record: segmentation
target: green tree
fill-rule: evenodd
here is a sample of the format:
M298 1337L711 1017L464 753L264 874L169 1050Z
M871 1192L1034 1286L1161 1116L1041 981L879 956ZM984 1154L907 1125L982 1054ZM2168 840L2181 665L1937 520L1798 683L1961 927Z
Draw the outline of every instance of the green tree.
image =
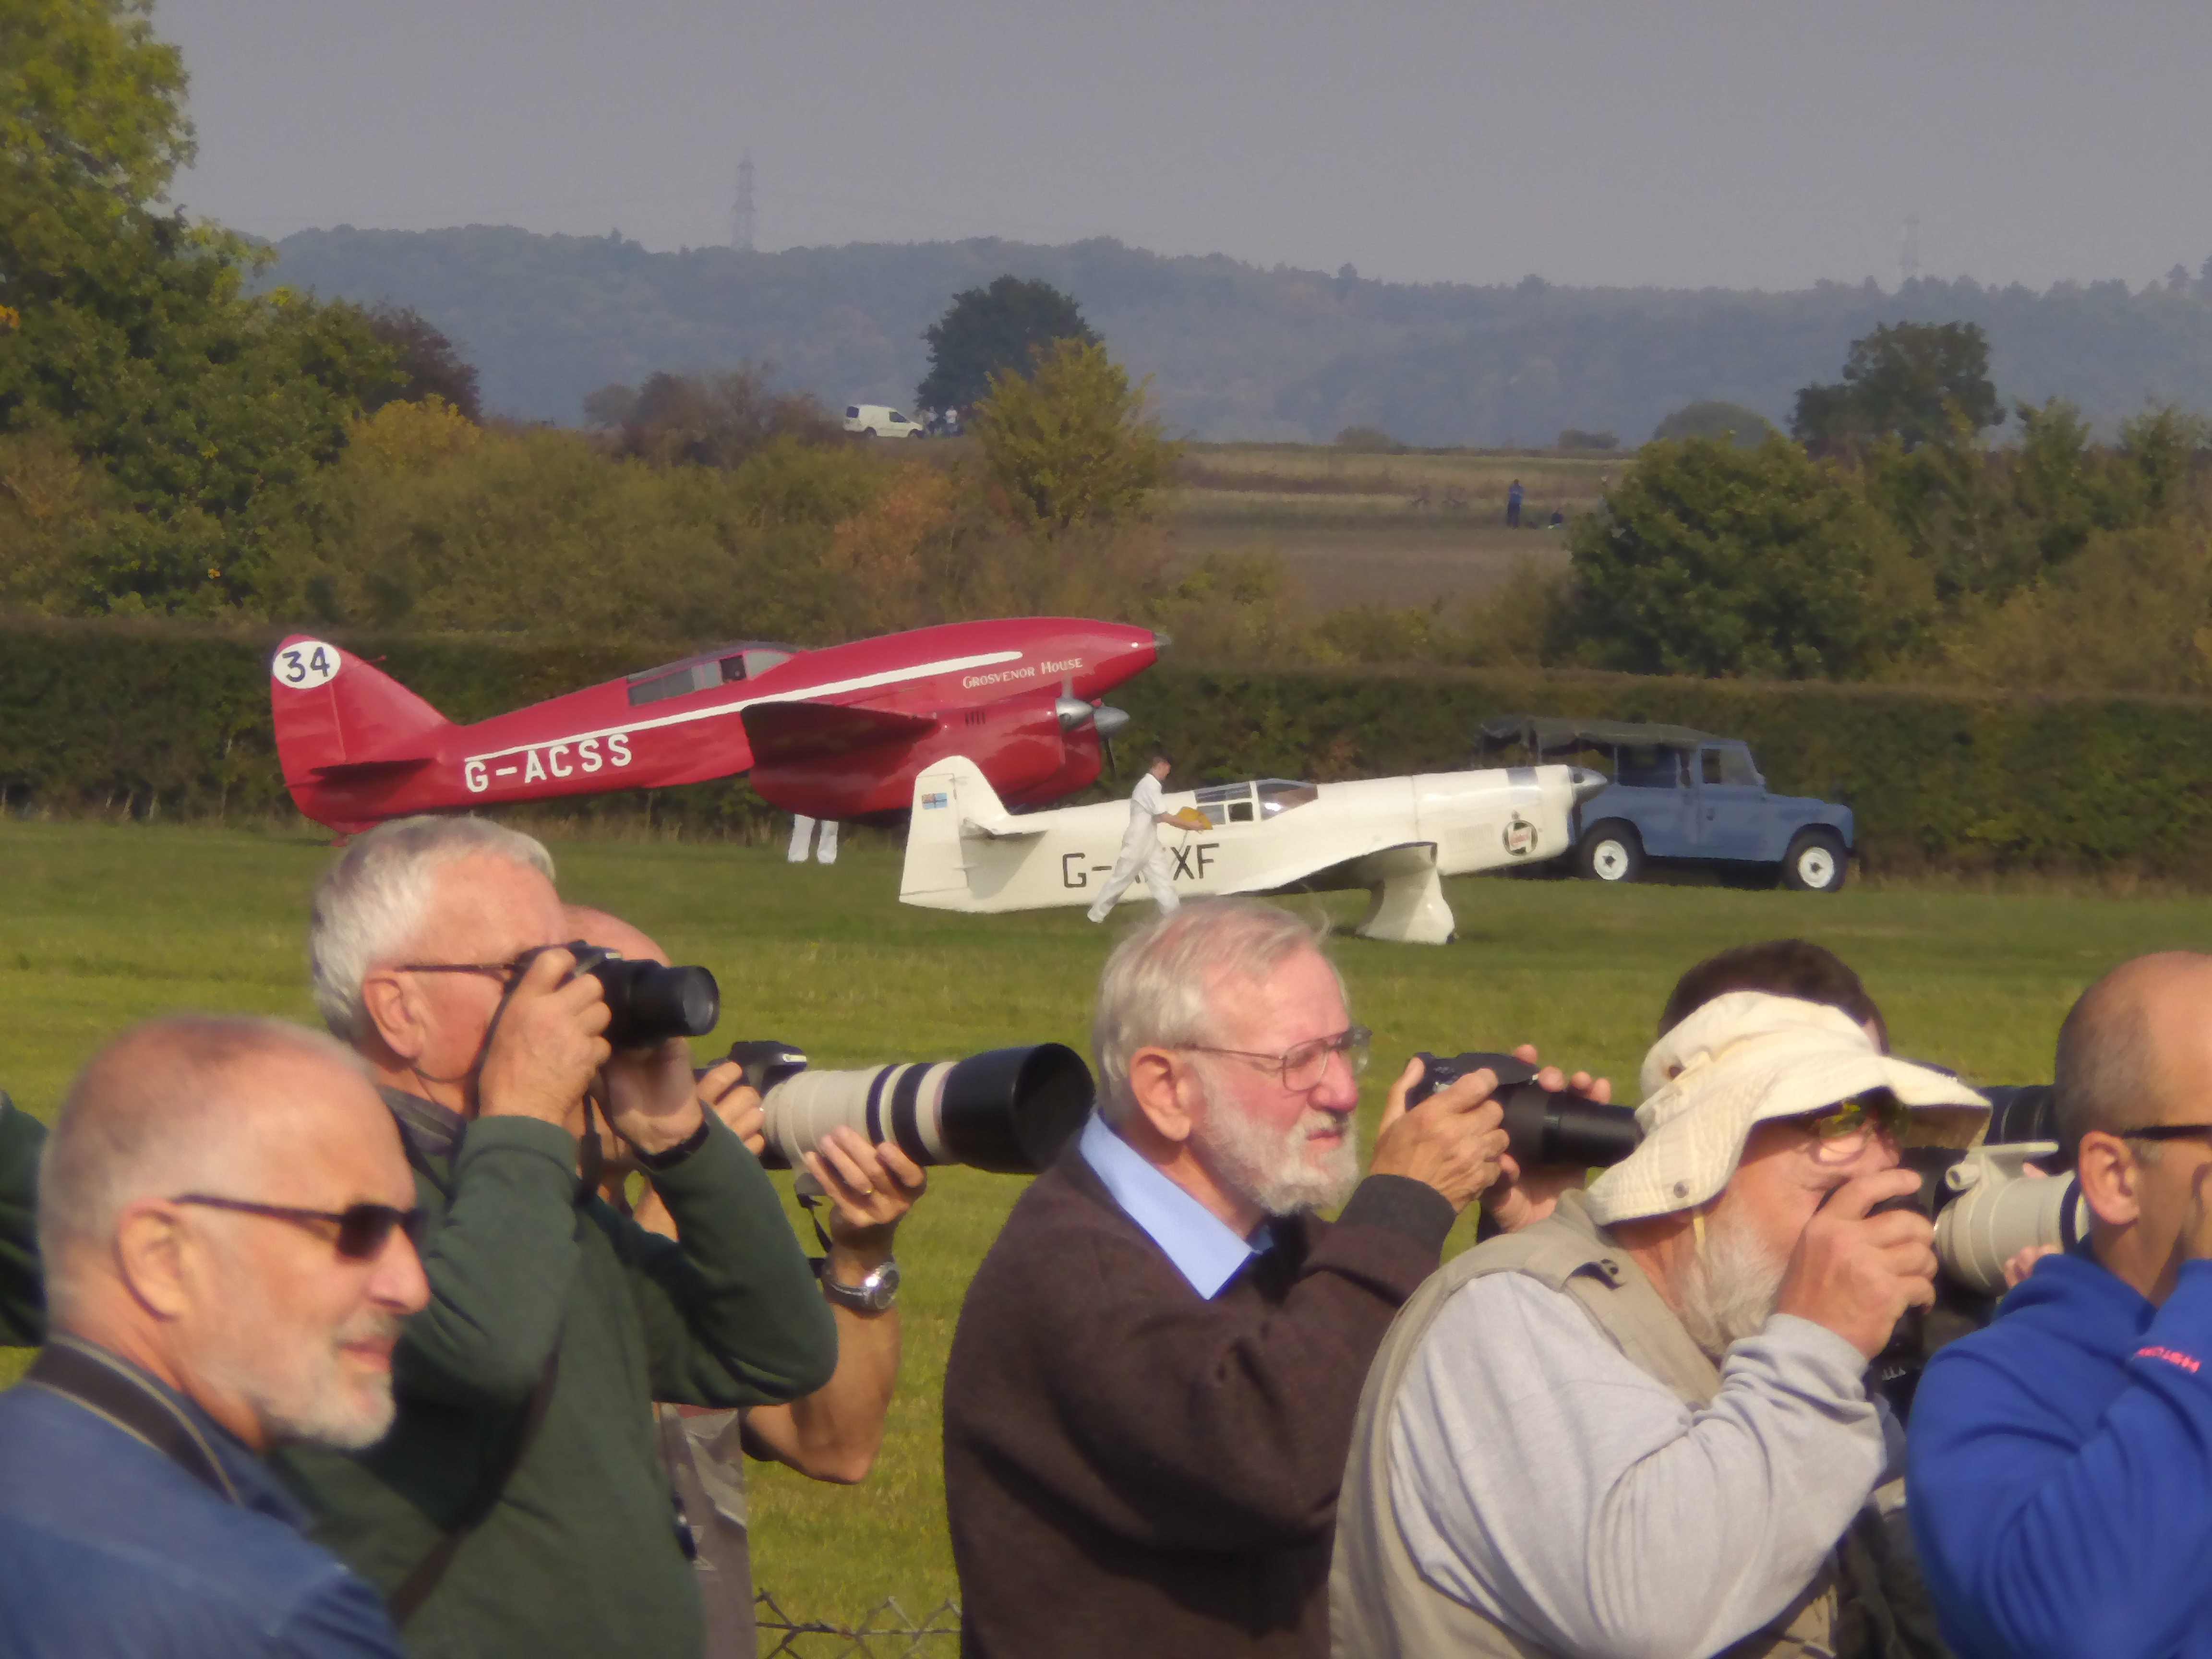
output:
M2005 415L1989 376L1989 343L1980 326L1969 324L1881 325L1850 344L1839 383L1804 386L1797 394L1792 434L1809 444L1834 449L1894 437L1908 450L1929 442L1949 441L1959 420L1972 433L2002 423Z
M1061 339L1097 346L1100 337L1085 323L1075 300L1041 280L1024 280L1006 274L983 288L958 292L943 317L924 331L931 350L931 368L916 390L916 404L930 409L969 408L983 399L994 377L1025 374L1040 349Z
M1718 398L1696 400L1669 413L1659 422L1652 434L1654 441L1677 441L1693 437L1717 439L1729 437L1741 447L1753 447L1775 430L1771 423L1757 412L1741 404Z
M1573 619L1587 660L1632 672L1724 677L1854 678L1875 672L1911 644L1932 606L1924 577L1845 479L1776 434L1751 450L1704 438L1647 445L1596 514L1584 516L1571 532Z
M986 471L1018 522L1048 535L1133 516L1162 482L1180 447L1164 439L1160 424L1149 415L1146 382L1134 386L1102 345L1063 337L1039 349L1029 378L1008 371L994 374L974 414Z
M364 410L371 412L392 401L420 401L434 397L472 422L483 420L478 373L450 337L412 307L384 304L369 308L366 317L371 336L394 356L392 383L362 398Z
M54 434L112 487L97 489L115 506L82 548L75 578L82 607L216 611L251 605L255 586L280 540L297 533L301 486L337 453L361 398L392 380L391 358L352 307L318 305L287 293L248 299L240 278L262 256L221 229L191 224L162 203L170 178L191 155L191 130L182 112L183 69L174 49L154 38L143 0L0 0L0 306L19 319L0 339L0 433Z
M609 430L613 452L661 464L734 467L783 436L807 444L842 441L842 428L825 407L809 394L775 392L766 368L746 368L709 377L656 372L635 390L618 384L605 387L584 398L587 421Z

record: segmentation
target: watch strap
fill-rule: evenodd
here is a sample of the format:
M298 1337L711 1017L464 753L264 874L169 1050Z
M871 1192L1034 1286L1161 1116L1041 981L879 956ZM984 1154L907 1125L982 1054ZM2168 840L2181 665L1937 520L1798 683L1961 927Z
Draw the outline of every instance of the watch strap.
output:
M839 1305L865 1315L888 1310L895 1300L899 1278L896 1260L888 1257L856 1285L846 1285L830 1274L826 1256L809 1259L824 1295Z
M648 1172L662 1172L673 1168L685 1161L706 1144L711 1131L711 1121L708 1114L702 1110L700 1122L696 1130L682 1141L657 1152L637 1152L635 1160L640 1168Z

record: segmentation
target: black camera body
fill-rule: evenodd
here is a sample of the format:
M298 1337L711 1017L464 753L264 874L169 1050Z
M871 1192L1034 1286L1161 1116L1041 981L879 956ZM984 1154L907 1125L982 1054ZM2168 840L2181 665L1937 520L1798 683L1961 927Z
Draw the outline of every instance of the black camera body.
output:
M719 986L711 972L702 966L672 966L623 958L617 951L577 940L562 946L575 957L575 971L599 981L611 1018L603 1035L617 1050L653 1047L671 1037L701 1037L711 1033L720 1018Z
M1536 1067L1510 1054L1471 1051L1446 1059L1425 1052L1418 1054L1424 1073L1407 1091L1407 1106L1415 1106L1439 1090L1478 1070L1489 1069L1498 1080L1495 1097L1503 1108L1509 1153L1522 1170L1551 1164L1607 1168L1633 1152L1642 1136L1632 1108L1594 1102L1572 1093L1546 1091L1535 1083Z

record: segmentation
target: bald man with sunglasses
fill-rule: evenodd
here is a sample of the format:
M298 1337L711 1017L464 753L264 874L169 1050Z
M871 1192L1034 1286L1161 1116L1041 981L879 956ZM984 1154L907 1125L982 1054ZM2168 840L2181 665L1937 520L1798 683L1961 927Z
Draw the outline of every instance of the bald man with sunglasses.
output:
M2212 1594L2203 1568L2212 1551L2212 956L2172 951L2118 965L2080 997L2058 1034L2054 1093L2061 1151L2069 1157L2088 1217L2087 1236L2065 1253L2045 1259L2002 1300L1990 1325L1945 1347L1931 1360L1914 1401L1910 1465L1914 1532L1947 1638L1960 1656L2094 1654L2100 1659L2203 1659L2212 1655Z
M428 1291L412 1242L422 1219L397 1132L359 1061L327 1037L273 1022L179 1015L137 1027L93 1058L66 1097L42 1163L38 1220L52 1335L23 1382L0 1401L0 1651L29 1656L369 1656L398 1659L400 1644L374 1589L304 1536L307 1516L260 1462L281 1443L362 1449L384 1436L394 1416L391 1360L404 1319L424 1305Z

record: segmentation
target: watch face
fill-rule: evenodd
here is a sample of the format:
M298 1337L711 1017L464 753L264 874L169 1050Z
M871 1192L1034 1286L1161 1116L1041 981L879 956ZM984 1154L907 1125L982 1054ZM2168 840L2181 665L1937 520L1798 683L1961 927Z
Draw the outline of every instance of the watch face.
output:
M878 1310L890 1307L900 1284L900 1273L896 1261L887 1260L865 1279L860 1288L870 1305Z

